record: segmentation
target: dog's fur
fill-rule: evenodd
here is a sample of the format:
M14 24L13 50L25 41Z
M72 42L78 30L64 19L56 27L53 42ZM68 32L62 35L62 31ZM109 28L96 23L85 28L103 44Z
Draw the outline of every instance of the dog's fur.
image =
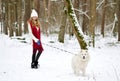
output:
M89 60L89 55L88 50L84 50L82 49L80 53L74 56L73 56L72 60L72 64L71 64L75 75L78 75L76 76L80 75L80 71L84 77L85 76L86 68L88 64Z

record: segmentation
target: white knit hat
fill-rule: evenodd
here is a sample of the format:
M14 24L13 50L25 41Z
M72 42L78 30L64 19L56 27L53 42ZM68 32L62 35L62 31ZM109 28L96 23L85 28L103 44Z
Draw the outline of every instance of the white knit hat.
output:
M35 9L32 9L31 17L38 17L38 15Z

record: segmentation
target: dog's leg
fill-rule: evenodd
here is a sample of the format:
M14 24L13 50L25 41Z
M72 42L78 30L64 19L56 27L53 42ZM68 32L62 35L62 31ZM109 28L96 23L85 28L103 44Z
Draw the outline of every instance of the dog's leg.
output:
M85 69L82 69L82 76L85 76Z
M76 69L75 68L74 73L77 77L78 76L80 75L79 71L80 70Z

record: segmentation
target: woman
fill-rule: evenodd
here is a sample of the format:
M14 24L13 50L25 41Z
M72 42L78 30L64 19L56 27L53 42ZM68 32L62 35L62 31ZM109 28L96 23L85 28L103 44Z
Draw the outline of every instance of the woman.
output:
M40 23L38 19L38 15L36 11L33 9L31 15L31 16L27 23L28 23L28 28L30 35L32 39L33 47L33 52L32 57L31 68L38 68L38 60L43 50L43 49L41 41L41 36L40 27Z

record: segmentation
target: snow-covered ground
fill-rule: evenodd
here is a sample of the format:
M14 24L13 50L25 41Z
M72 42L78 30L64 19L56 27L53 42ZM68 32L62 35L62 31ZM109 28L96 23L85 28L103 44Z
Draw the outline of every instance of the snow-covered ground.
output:
M94 48L90 47L89 50L89 51L91 58L87 68L86 75L85 77L81 76L75 76L71 67L71 60L74 54L77 54L80 50L79 45L77 42L76 38L74 36L71 40L67 40L70 39L66 36L65 42L66 43L62 44L57 41L57 37L56 35L52 35L48 37L42 35L42 41L44 49L44 51L41 56L39 60L40 68L38 69L32 69L30 68L32 52L32 47L30 43L28 35L23 36L26 38L27 43L22 43L18 40L16 39L12 39L7 36L0 34L0 81L120 81L120 45L118 41L117 43L117 39L113 38L105 37L107 38L96 37L96 47Z

